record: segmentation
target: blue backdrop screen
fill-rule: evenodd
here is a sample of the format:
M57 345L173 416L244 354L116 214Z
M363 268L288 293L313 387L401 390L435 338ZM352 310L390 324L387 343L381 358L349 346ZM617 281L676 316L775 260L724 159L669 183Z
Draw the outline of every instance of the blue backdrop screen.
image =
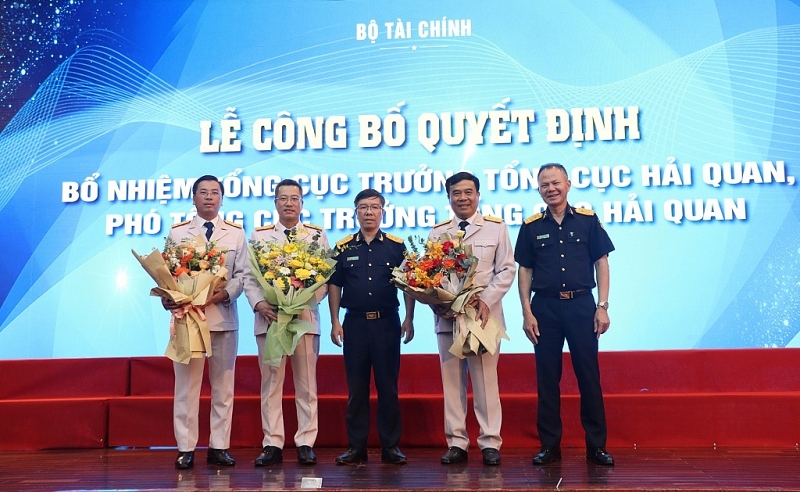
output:
M796 177L800 160L800 8L794 2L678 0L663 5L631 0L558 2L504 1L381 2L377 1L112 1L51 0L3 3L0 114L0 222L7 231L0 294L0 358L162 355L168 339L168 315L148 293L153 284L129 252L160 249L171 225L192 217L191 182L200 175L213 174L225 181L224 218L240 223L247 232L276 220L271 187L282 178L297 178L305 187L303 220L323 226L332 242L356 230L352 198L364 187L378 188L389 200L383 229L400 237L425 236L434 224L451 217L442 181L453 173L467 169L481 178L481 212L503 218L514 242L522 220L545 207L536 190L536 172L543 163L560 162L571 172L570 203L595 210L617 246L611 256L611 330L601 338L602 350L621 350L799 346L800 220ZM504 300L510 339L505 352L532 351L523 333L516 285ZM416 339L403 350L408 353L436 352L431 313L423 306L416 311ZM240 353L255 353L252 313L242 295ZM323 305L322 353L340 353L327 337L329 318Z

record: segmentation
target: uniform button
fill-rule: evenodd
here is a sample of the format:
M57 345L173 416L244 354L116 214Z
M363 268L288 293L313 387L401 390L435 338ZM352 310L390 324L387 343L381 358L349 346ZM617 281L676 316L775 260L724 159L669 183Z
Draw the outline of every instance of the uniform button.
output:
M367 294L370 296L372 296L372 293L370 292Z
M562 230L562 227L557 228L560 230Z
M564 258L564 254L559 255L563 258Z
M558 241L562 244L563 244L563 240Z
M543 242L541 246L544 247L545 245Z
M367 263L369 264L367 265L371 267L373 265L371 263Z
M566 284L562 284L562 287L565 287Z
M580 242L580 241L579 237L576 241L576 242Z
M368 280L370 281L373 279L370 277L368 277Z
M563 271L565 271L565 268L560 269Z

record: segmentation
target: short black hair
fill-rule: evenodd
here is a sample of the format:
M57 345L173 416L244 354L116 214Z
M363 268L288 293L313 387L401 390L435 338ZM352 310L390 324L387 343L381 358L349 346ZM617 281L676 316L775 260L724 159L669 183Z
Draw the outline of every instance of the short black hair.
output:
M370 198L375 197L379 198L381 202L381 206L385 206L385 199L381 193L374 189L370 188L361 191L357 194L354 201L354 204L357 208L359 201Z
M291 179L284 179L275 186L274 191L275 199L277 199L278 193L279 188L286 186L291 186L296 187L300 190L301 200L303 192L302 187L298 181Z
M559 163L548 163L542 166L541 166L537 174L537 179L540 174L545 170L550 169L559 169L564 173L567 178L569 178L569 174L565 168L564 166Z
M448 197L450 193L450 187L455 184L461 181L466 180L470 180L475 184L476 192L480 192L480 182L478 178L472 174L465 171L461 171L449 177L445 182L445 186Z
M194 183L192 187L192 195L196 194L198 188L200 183L204 181L215 181L219 186L221 194L224 193L223 186L220 180L216 176L210 175L203 175L197 179Z

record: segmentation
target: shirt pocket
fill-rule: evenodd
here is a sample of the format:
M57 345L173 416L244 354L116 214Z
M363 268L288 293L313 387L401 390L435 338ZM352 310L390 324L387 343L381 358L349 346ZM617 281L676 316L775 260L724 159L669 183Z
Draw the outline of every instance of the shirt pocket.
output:
M589 254L589 242L587 237L578 232L569 232L565 239L566 251L570 258L580 260L588 260Z
M359 260L355 260L343 261L341 265L342 270L352 272L358 271L364 267L363 261Z
M494 263L495 255L497 247L497 242L487 239L477 240L472 243L473 249L473 254L478 258L480 263L491 265Z
M549 235L546 237L537 239L532 243L533 251L538 263L543 266L548 266L557 264L559 260L559 252L558 241L556 237Z

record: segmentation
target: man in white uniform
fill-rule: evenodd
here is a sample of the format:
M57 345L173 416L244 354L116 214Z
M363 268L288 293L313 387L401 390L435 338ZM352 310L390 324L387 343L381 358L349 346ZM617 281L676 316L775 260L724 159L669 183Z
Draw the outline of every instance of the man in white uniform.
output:
M235 466L235 461L229 453L234 393L234 374L238 343L238 315L235 301L242 292L245 274L249 269L245 236L241 226L221 219L218 215L222 204L223 186L215 176L206 175L199 178L193 185L193 201L198 214L191 220L174 225L168 236L176 242L201 236L207 241L216 241L216 248L225 252L225 266L228 271L225 284L217 288L204 306L204 310L211 337L211 354L208 358L210 383L212 388L211 399L210 432L207 462L219 466ZM198 420L201 386L205 362L205 358L192 358L188 364L173 362L175 377L174 414L173 418L174 430L179 452L175 464L178 469L192 468L194 464L194 452L198 439ZM170 301L162 299L162 303L167 310L178 307Z
M267 466L282 462L285 439L282 399L287 357L282 358L279 368L264 363L263 356L268 327L277 317L276 309L265 300L261 288L252 277L248 277L245 286L245 294L255 312L255 334L258 348L261 373L261 418L264 435L262 453L255 459L255 466ZM303 311L299 317L315 326L315 330L306 334L299 341L294 353L290 356L294 381L298 428L294 437L299 464L312 465L317 461L313 448L318 432L316 363L319 355L320 340L319 333L319 313L317 307ZM309 242L317 235L319 244L325 249L329 247L326 235L319 226L300 222L300 214L303 208L302 189L297 181L286 179L277 184L275 190L275 206L280 220L275 224L259 228L251 234L251 240L286 242L291 233L297 240ZM321 301L327 293L327 285L316 291L317 302Z
M480 355L474 354L461 359L448 352L453 342L453 311L436 305L434 310L443 386L445 411L445 429L448 451L441 458L441 464L454 464L466 461L470 441L466 429L468 373L472 383L474 409L480 429L477 443L482 452L482 460L485 465L494 466L502 463L499 451L502 443L500 435L502 416L497 376L498 351L493 355L487 352ZM446 232L455 235L460 231L464 232L464 243L472 246L472 252L479 260L474 285L486 287L471 301L478 310L478 319L484 322L492 315L505 327L501 300L513 283L516 269L507 227L500 218L480 215L477 211L480 195L478 178L467 172L460 172L447 179L445 184L450 204L455 216L450 220L437 224L429 234L429 239L437 238Z

